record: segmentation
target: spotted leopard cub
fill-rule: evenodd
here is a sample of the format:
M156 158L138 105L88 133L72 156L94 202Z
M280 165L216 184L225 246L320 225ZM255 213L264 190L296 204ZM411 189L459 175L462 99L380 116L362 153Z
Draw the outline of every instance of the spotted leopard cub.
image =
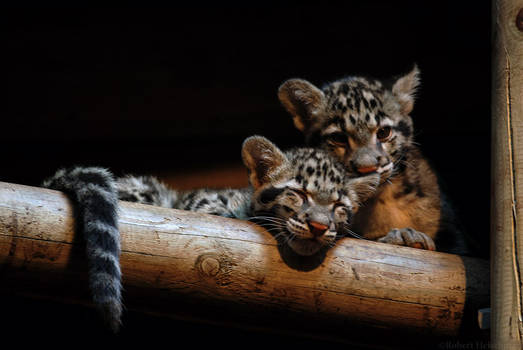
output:
M449 204L440 190L435 172L421 153L413 139L413 123L410 114L414 106L414 96L419 83L419 70L415 66L411 72L387 84L377 80L360 77L349 77L332 82L320 89L305 80L297 79L287 80L279 89L279 99L293 118L295 126L303 132L309 145L322 147L335 156L353 176L365 177L372 173L381 175L381 184L375 196L369 199L354 218L353 229L366 238L394 244L441 251L462 254L469 254L465 238L459 229Z
M77 227L82 233L86 244L89 284L94 303L98 306L109 327L115 331L119 330L122 311L120 257L120 237L118 227L118 200L122 200L205 213L241 219L254 219L278 237L297 254L307 256L315 254L321 249L333 246L341 234L348 232L354 213L358 210L360 203L373 194L379 183L379 175L353 179L348 177L344 167L325 151L311 148L301 148L283 152L266 138L254 136L245 140L242 149L242 157L249 174L250 188L239 189L177 191L169 188L155 178L148 176L127 176L117 179L106 169L95 167L78 167L60 170L42 184L46 187L64 191L72 201L75 212Z
M354 213L358 211L361 203L373 195L379 183L379 175L375 174L365 178L350 178L342 165L325 151L313 148L297 148L282 152L265 138L255 136L246 140L243 147L242 156L249 173L249 180L253 190L250 206L252 217L265 219L266 223L297 254L305 256L313 255L323 248L333 246L340 235L349 233Z

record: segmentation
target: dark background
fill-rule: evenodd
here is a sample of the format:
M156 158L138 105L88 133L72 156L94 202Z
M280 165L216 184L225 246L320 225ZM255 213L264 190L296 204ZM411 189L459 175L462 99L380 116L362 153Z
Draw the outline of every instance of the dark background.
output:
M365 74L378 78L386 78L408 72L416 62L421 70L422 86L412 115L422 149L442 176L468 230L483 246L482 256L488 255L490 164L490 1L463 2L449 1L346 1L342 3L267 3L263 5L203 4L163 8L3 8L0 15L2 50L0 70L4 89L0 106L2 125L0 142L3 158L0 181L37 185L59 167L76 164L108 166L116 173L155 174L165 179L187 177L216 169L235 169L233 176L221 179L224 184L243 184L246 178L240 163L240 147L243 140L253 134L264 135L283 148L302 144L302 138L276 97L277 88L286 78L301 77L319 85L347 75ZM54 307L16 298L18 305L27 305L21 314L7 313L14 318L28 316L34 329ZM130 313L127 332L155 324L153 320ZM71 315L59 307L53 323ZM89 327L92 317L87 315L80 327ZM168 326L185 329L191 325L175 323ZM203 177L198 186L209 185ZM215 331L210 326L207 335Z

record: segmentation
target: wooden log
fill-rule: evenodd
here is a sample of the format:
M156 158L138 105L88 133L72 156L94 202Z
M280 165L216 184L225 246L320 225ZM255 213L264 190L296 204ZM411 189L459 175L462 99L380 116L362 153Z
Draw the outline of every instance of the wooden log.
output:
M493 4L493 32L494 44L493 48L492 129L492 209L491 228L492 308L491 325L492 343L494 348L522 348L523 326L522 317L522 278L521 267L523 263L523 213L521 204L523 200L523 62L523 0L495 0Z
M371 327L395 331L403 329L417 334L454 335L468 322L477 327L477 310L489 304L488 263L484 260L347 238L342 240L321 258L301 258L294 261L280 251L272 235L253 223L209 215L124 202L121 202L120 225L122 245L121 263L124 281L126 307L195 318L214 318L214 322L229 322L249 325L255 328L282 329L327 336L352 337L355 327ZM20 293L88 300L81 241L75 238L71 207L66 197L58 191L0 182L0 288ZM466 318L467 311L472 311L470 320Z

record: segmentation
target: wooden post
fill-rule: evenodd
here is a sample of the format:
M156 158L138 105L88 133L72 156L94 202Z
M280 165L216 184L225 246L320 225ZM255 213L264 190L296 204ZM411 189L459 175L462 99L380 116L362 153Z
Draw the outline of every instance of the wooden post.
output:
M491 201L492 211L491 237L492 299L492 343L494 349L513 349L522 347L523 324L522 319L521 267L523 263L523 133L523 0L494 0L493 5L493 50L492 129L492 197Z
M123 202L121 202L120 226L122 241L121 263L123 272L126 307L190 317L213 318L215 322L226 322L249 325L255 328L279 329L332 337L355 337L357 327L391 330L397 335L398 330L429 336L456 335L466 322L477 328L473 320L478 309L489 304L488 261L346 238L342 240L322 258L295 265L284 262L272 234L249 222L196 213ZM45 189L5 183L0 183L0 289L35 295L51 295L61 298L88 300L81 240L76 242L70 204L62 193ZM473 313L472 320L465 317L469 310Z

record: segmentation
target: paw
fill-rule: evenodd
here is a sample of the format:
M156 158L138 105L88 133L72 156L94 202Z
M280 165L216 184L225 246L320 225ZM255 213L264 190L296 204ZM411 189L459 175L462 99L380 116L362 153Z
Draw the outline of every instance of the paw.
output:
M423 233L410 228L403 228L401 229L391 229L386 236L382 237L377 240L379 242L410 247L435 251L436 248L433 239L427 235Z

